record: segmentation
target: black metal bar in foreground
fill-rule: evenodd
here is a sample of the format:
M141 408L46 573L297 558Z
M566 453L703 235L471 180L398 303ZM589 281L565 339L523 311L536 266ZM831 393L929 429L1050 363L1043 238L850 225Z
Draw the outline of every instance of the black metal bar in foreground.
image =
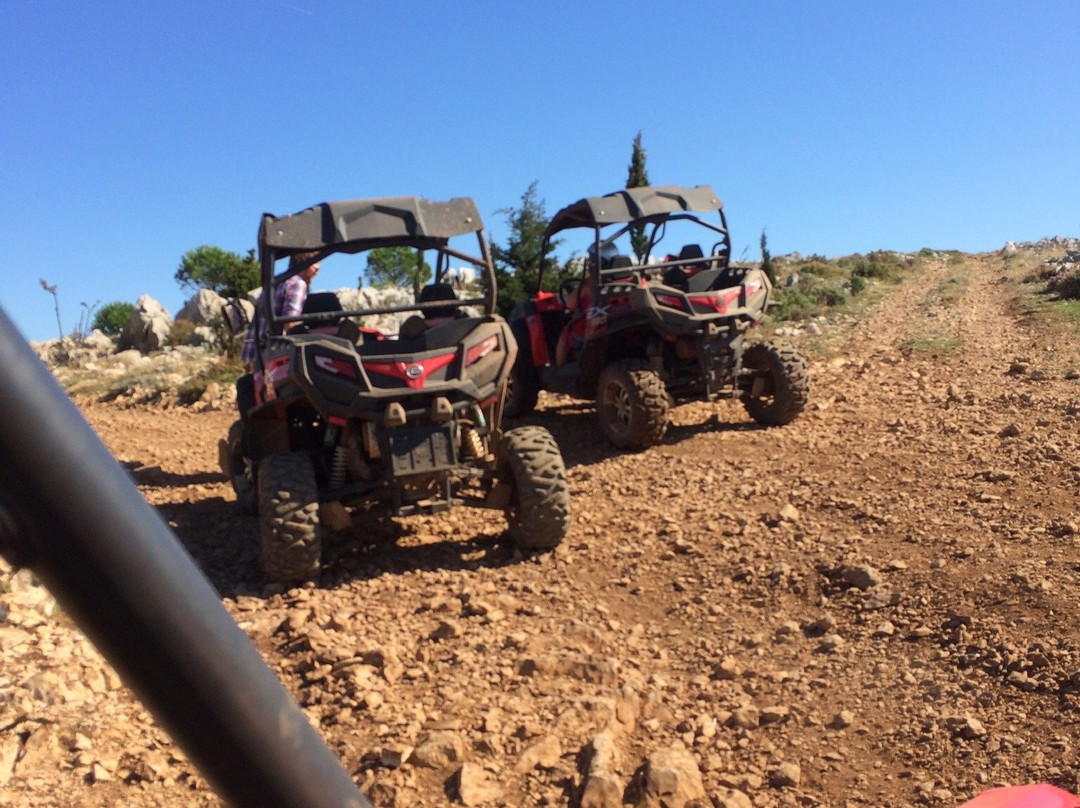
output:
M147 502L0 307L0 364L5 378L0 387L0 552L15 564L31 567L227 803L239 808L371 808L368 802L249 640L226 612L217 594L162 517Z

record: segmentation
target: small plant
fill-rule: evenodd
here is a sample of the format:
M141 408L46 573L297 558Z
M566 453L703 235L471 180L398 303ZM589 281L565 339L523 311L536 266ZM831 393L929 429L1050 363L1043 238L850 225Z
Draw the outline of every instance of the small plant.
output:
M930 333L911 335L900 344L900 349L904 354L919 353L937 357L949 354L963 346L962 340L955 336L932 332Z
M952 305L962 300L969 284L967 275L955 275L946 279L928 294L928 302L939 302L947 306Z
M828 306L821 294L822 288L812 289L804 289L797 286L777 288L775 300L769 307L770 318L776 321L792 321L807 320L820 315Z
M70 336L78 343L84 343L91 330L91 324L93 320L94 313L98 306L98 301L93 304L88 304L83 301L80 305L82 309L78 325Z
M850 292L853 296L861 294L867 288L868 282L866 278L860 275L853 274L850 278L848 284L849 284Z
M57 288L56 284L50 285L44 278L38 279L43 289L52 295L54 302L55 313L58 327L58 335L61 340L64 335L61 319L60 307Z
M178 399L183 404L190 404L199 400L210 385L215 383L221 387L232 386L238 377L244 373L244 368L237 358L222 357L213 364L187 380L177 390Z
M188 320L175 320L172 325L167 340L167 344L171 346L180 346L189 345L197 326L192 322Z
M828 260L822 256L814 254L810 256L799 263L795 268L799 275L811 275L821 277L828 277L831 273L830 266Z

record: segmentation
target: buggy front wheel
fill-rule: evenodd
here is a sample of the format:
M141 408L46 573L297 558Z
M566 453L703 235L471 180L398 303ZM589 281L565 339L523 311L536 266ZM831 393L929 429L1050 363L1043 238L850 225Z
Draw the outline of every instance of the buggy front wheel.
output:
M506 511L510 536L518 547L528 550L549 550L558 546L568 533L570 526L570 496L563 458L556 442L547 429L537 426L525 426L509 430L503 434L502 452L513 489L510 505Z
M258 475L259 511L263 568L268 579L274 581L302 581L312 578L318 573L321 559L321 530L318 507L318 489L313 465L310 457L301 453L280 453L267 456L260 465Z

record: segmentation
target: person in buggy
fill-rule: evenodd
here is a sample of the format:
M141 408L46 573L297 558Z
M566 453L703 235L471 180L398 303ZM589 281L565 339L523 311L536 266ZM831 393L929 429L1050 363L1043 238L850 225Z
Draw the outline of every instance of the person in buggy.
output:
M317 256L317 252L303 252L290 257L289 270L303 267L274 290L274 314L283 317L294 317L304 312L312 283L320 268L320 262L311 260ZM236 400L241 419L246 422L248 412L256 403L254 384L254 374L258 342L264 340L269 332L268 324L258 314L250 320L241 350L240 358L246 372L236 380ZM286 325L285 332L301 325L298 321ZM255 309L260 310L261 298Z
M297 267L303 267L274 290L274 314L280 317L293 317L302 314L310 290L310 286L320 267L320 262L311 260L318 254L312 251L291 256L289 266L290 272ZM258 317L254 317L250 323L241 350L241 360L249 373L254 369L257 342L268 334L268 324ZM287 331L300 323L293 323L285 327ZM256 310L260 309L257 303Z
M565 295L564 303L571 316L563 330L556 345L555 356L555 366L561 366L575 353L581 349L584 339L587 314L595 291L592 287L592 276L597 260L597 246L594 241L587 250L583 266L583 275L577 285ZM603 243L600 247L600 268L605 269L611 267L612 262L618 254L618 248L612 243Z

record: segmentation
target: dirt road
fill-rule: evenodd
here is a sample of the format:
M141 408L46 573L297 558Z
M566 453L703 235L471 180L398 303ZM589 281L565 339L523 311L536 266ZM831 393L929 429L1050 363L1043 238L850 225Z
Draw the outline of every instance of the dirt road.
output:
M718 806L951 806L994 784L1048 781L1077 792L1080 703L1080 530L1078 526L1080 341L1032 330L1014 304L1021 270L997 255L938 260L864 317L828 324L822 336L798 343L811 358L811 407L794 425L758 429L736 403L681 406L664 444L640 454L618 454L602 443L590 406L546 397L535 420L553 430L566 458L575 506L572 535L554 555L521 559L503 539L501 518L469 511L369 525L335 543L319 585L286 591L264 587L258 572L256 523L238 513L216 463L216 445L232 414L85 406L85 414L152 503L161 509L243 627L377 806L464 804L576 806L582 782L579 758L607 730L608 776L629 803L641 796L634 774L669 750L686 750L696 770L679 774L680 798ZM0 636L4 657L0 805L217 805L217 798L94 653L36 588L16 578Z

